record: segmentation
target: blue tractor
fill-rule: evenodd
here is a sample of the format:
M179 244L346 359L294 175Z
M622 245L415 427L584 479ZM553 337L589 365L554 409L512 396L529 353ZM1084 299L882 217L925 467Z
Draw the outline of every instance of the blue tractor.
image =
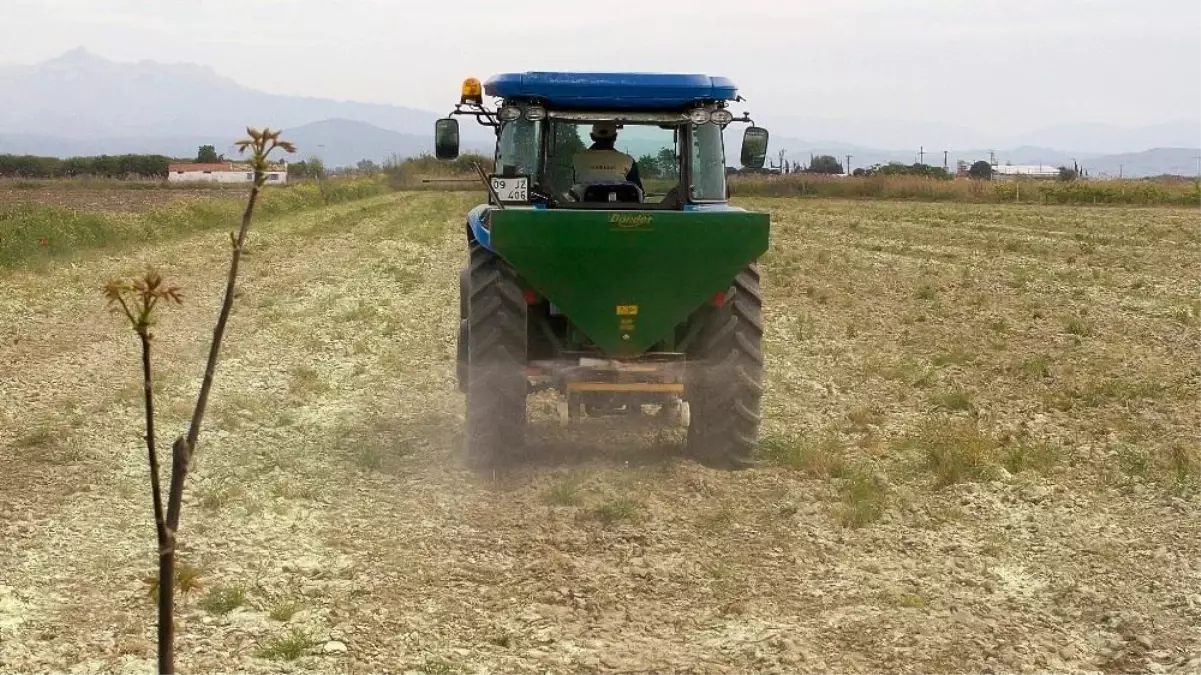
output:
M453 112L435 124L435 151L440 160L459 157L459 116L469 116L496 133L493 170L476 165L490 197L466 215L465 240L468 260L460 275L459 386L466 395L467 456L476 463L502 461L523 447L528 394L549 388L558 392L561 424L591 416L645 414L644 406L669 423L687 427L689 450L699 458L743 468L754 463L762 388L762 306L757 259L768 247L769 216L729 205L724 132L730 124L745 123L740 164L751 169L764 166L768 132L728 108L742 98L726 78L685 74L531 72L496 75L483 84L469 77ZM494 108L484 105L484 93L499 99Z

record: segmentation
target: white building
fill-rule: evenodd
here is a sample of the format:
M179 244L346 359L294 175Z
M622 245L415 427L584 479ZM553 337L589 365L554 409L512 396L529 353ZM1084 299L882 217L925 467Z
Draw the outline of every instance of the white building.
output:
M998 179L1024 177L1028 178L1047 179L1054 179L1059 177L1059 167L1050 165L995 165L992 167L993 173L993 177Z
M187 162L170 164L168 171L168 182L177 182L203 181L225 183L249 183L253 181L253 169L249 165L230 162L206 163ZM282 165L269 166L266 176L267 183L285 183L287 179L287 165Z

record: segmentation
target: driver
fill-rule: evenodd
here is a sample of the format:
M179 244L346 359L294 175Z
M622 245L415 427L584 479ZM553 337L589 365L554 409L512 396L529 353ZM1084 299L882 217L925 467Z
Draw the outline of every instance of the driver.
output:
M593 143L591 147L576 154L572 159L577 183L586 183L600 181L626 181L634 183L641 191L643 187L638 172L637 164L632 156L614 149L617 133L617 126L615 122L607 121L594 124L591 133Z

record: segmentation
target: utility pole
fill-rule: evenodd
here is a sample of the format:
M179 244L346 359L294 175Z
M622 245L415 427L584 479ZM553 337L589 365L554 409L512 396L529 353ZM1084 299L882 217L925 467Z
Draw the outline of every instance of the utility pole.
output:
M992 149L989 150L990 156L990 165L995 167L996 165L995 155L995 151Z
M1124 165L1120 163L1119 166L1119 179L1121 179L1124 177L1123 168L1124 170Z
M924 164L924 146L919 146L919 164Z
M948 158L948 151L944 150L944 167L943 167L945 171L949 171Z
M846 162L845 171L848 176L851 172L851 164L850 164L852 156L851 154L846 154Z

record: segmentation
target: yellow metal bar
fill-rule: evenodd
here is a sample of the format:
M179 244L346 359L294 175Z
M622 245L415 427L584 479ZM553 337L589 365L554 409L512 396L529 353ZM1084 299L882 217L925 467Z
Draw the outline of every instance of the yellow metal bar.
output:
M571 382L567 387L569 392L646 392L669 393L682 393L684 389L684 384L660 383L612 383L590 382Z

